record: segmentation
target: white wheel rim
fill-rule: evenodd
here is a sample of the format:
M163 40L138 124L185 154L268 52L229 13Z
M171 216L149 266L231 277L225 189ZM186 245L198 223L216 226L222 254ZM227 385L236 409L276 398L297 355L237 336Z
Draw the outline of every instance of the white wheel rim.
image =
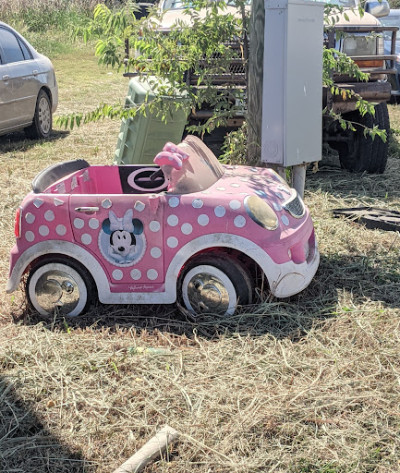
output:
M187 309L194 314L205 313L218 313L222 315L233 315L237 308L237 293L233 284L229 277L222 271L215 267L210 265L198 265L190 270L185 276L182 283L182 295L184 303Z
M37 269L29 280L28 292L30 300L34 308L42 315L48 316L52 314L57 307L65 315L72 317L80 315L86 304L88 296L86 284L79 273L68 265L60 263L48 263ZM63 307L67 311L63 312Z

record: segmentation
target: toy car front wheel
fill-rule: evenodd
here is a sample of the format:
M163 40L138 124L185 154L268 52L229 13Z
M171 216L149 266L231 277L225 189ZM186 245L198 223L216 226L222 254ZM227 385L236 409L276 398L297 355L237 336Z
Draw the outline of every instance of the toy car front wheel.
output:
M65 262L61 260L53 260L44 262L35 267L31 272L27 281L26 290L29 302L37 312L44 316L48 316L52 314L56 311L63 315L72 317L77 316L84 312L87 308L91 301L92 290L91 277L87 272L71 261Z
M230 258L214 257L204 255L196 258L189 264L180 279L181 296L181 300L185 308L194 315L199 315L207 313L223 315L231 315L235 313L239 305L244 305L252 303L253 286L250 278L247 273L238 262Z

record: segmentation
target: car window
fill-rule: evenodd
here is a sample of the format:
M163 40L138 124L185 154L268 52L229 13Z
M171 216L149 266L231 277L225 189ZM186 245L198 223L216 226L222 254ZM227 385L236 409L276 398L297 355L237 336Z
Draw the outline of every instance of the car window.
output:
M24 56L25 60L33 59L31 53L25 44L18 38L18 41Z
M4 55L3 62L6 63L10 63L17 62L32 58L26 46L10 31L4 28L0 28L0 44L3 50Z
M345 7L354 8L356 7L356 3L355 0L321 0L325 3L333 6L336 5L340 7Z
M400 15L391 15L387 17L385 17L380 19L381 23L385 26L389 26L400 27Z

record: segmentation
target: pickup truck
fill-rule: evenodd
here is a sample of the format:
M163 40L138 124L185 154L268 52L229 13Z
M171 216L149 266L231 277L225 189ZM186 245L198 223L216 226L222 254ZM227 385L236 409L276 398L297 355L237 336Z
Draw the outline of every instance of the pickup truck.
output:
M384 173L388 155L388 140L384 141L378 137L374 139L363 133L366 127L371 128L375 126L389 134L390 128L388 111L386 102L390 100L391 88L388 76L396 73L394 66L396 33L397 27L383 27L378 18L388 15L390 9L386 0L379 1L367 0L364 13L360 13L360 0L330 0L329 4L338 6L326 20L325 46L345 53L353 59L362 71L369 74L369 81L358 81L351 77L335 73L333 77L335 84L344 93L334 94L325 87L323 91L323 107L335 113L341 113L343 118L354 123L355 130L343 130L338 120L333 119L332 114L324 113L323 128L323 140L337 151L343 168L357 172ZM207 81L224 93L228 92L231 103L238 103L246 94L246 64L248 56L246 49L246 41L232 41L233 59L225 71L207 76ZM159 29L166 33L179 25L190 23L190 15L185 14L186 4L179 0L162 0L159 7L163 14ZM213 115L213 108L205 103L202 107L193 110L189 118L189 124L202 124ZM356 103L359 97L375 105L375 115L369 114L362 116L356 109ZM240 127L245 118L245 109L239 107L227 123L232 129ZM188 71L184 80L195 89L201 87L198 72ZM383 38L384 31L392 35L392 47L389 55L384 53ZM228 5L224 13L233 11L234 7L227 1ZM346 95L345 90L349 90L354 93L352 97Z

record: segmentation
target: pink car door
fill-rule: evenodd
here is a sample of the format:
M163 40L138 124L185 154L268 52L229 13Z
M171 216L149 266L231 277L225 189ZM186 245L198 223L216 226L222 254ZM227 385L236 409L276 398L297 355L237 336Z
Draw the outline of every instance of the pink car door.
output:
M70 200L70 212L72 228L76 242L92 253L102 264L112 285L121 285L119 291L124 292L149 292L162 290L164 278L163 217L162 196L145 194L141 195L122 194L120 195L95 195L91 196L71 195Z

